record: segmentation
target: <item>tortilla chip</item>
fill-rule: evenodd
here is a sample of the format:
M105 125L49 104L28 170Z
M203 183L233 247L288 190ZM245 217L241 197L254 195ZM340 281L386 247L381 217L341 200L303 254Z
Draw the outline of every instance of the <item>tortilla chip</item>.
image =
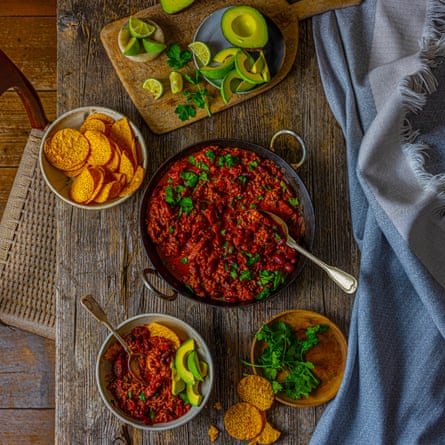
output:
M267 410L272 406L275 396L271 383L264 377L257 375L248 375L240 380L237 386L237 391L240 397L243 401L251 403L259 409L263 411Z
M260 410L252 404L245 402L240 402L231 406L226 413L224 417L224 424L227 432L234 438L242 440L249 440L259 435L263 428L264 424L264 418Z
M103 166L107 164L111 159L113 155L113 150L110 144L109 140L106 135L98 131L92 130L87 130L84 134L90 145L90 153L88 157L88 164L95 166Z
M71 185L70 192L70 196L73 201L86 204L92 201L100 191L104 177L104 171L99 168L89 167L83 169L79 176L76 177Z
M134 134L128 119L126 118L121 118L112 125L110 132L110 136L118 145L122 151L126 151L128 156L131 160L135 167L139 162L136 147L136 142Z
M69 128L65 128L57 131L44 145L44 152L49 163L61 170L73 170L82 165L90 154L90 146L88 140L77 130Z
M143 167L139 166L138 166L135 173L131 180L131 182L124 187L119 194L120 198L128 195L132 193L138 189L142 183L144 178L144 175L145 171Z
M112 152L113 152L112 156L110 160L105 166L108 170L114 172L118 170L119 169L121 154L120 155L120 150L116 143L110 139L109 141L112 148Z
M100 112L96 113L93 113L89 115L86 119L86 121L87 121L91 119L95 119L103 121L106 124L112 124L114 123L114 119L112 117L107 115L103 113L98 113Z
M172 341L176 349L178 349L181 343L179 336L173 330L166 326L156 322L152 322L145 326L149 329L151 336L154 336L166 338Z
M127 152L124 151L121 156L119 168L119 172L125 174L126 176L126 182L128 185L131 181L135 173L135 168L133 163L129 157L128 158Z
M92 118L84 121L79 130L82 133L86 133L84 132L90 130L94 131L98 131L102 133L106 133L106 123L101 120Z
M275 442L280 438L281 432L273 427L272 426L267 420L261 432L258 436L254 438L253 442L262 445L267 445L271 444Z

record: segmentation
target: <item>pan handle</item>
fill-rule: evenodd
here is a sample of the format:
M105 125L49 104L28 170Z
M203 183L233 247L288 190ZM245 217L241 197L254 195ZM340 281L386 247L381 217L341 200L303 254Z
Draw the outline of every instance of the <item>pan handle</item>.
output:
M150 289L153 292L159 297L168 301L174 301L178 296L178 294L174 292L172 295L169 295L165 294L154 287L150 282L148 278L149 274L153 275L157 275L157 272L153 269L149 268L145 268L141 274L142 279L146 287Z
M270 151L275 151L274 144L276 138L282 135L289 135L295 138L298 142L300 146L301 156L299 161L295 163L290 164L295 170L301 166L305 162L307 155L307 151L305 143L301 136L291 130L284 129L277 132L272 136L269 147Z
M315 1L311 0L301 0L297 2L290 5L293 11L298 17L299 21L303 20L330 10L343 8L351 6L356 6L361 4L362 0L319 0Z

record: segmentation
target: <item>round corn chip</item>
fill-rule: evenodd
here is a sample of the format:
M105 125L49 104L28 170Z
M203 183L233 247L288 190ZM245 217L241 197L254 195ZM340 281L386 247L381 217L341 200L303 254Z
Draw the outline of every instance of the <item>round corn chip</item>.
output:
M142 183L144 178L144 173L145 171L143 167L139 166L138 166L134 175L132 178L130 183L128 184L120 191L119 196L122 197L132 193L138 189Z
M44 152L48 161L55 167L61 170L73 170L79 167L87 158L90 152L90 146L88 140L77 130L69 128L63 128L65 129L58 130L47 143L44 144Z
M115 122L113 118L103 113L98 113L100 112L96 113L93 113L89 115L86 119L86 121L87 121L91 119L95 119L103 121L106 124L112 124Z
M86 166L86 162L84 162L81 167L78 168L74 170L64 170L63 173L67 176L71 178L78 176Z
M234 438L242 440L249 440L259 435L263 428L264 424L264 418L260 410L250 403L244 402L239 402L229 408L224 417L224 424L227 432Z
M180 339L177 334L173 330L168 327L156 322L152 322L145 326L149 329L151 336L163 337L169 339L174 343L175 349L178 349L181 343Z
M106 132L106 125L104 121L97 119L92 118L84 121L79 130L81 133L85 133L85 131L91 130L98 131L104 133Z
M253 439L254 443L257 443L263 445L267 445L271 444L275 442L280 438L281 432L273 427L272 426L267 420L261 432L258 436Z
M80 203L87 203L92 201L97 195L100 190L100 187L103 182L104 174L103 170L96 168L92 167L88 167L83 169L81 173L76 177L71 185L70 190L70 196L73 201Z
M90 165L97 166L102 166L107 164L111 160L113 153L112 148L108 139L106 135L98 131L92 130L87 130L84 134L90 145L90 153L88 157L88 161Z
M94 178L95 178L96 182L96 186L91 197L86 201L85 200L85 204L88 204L94 201L97 196L100 192L103 186L105 178L106 175L105 170L100 167L90 167L91 173Z
M272 406L275 396L271 383L264 377L257 375L248 375L240 380L237 386L237 391L241 399L254 405L261 410L264 411L268 409Z
M115 181L103 184L99 192L95 198L94 197L94 202L100 204L105 202L110 199L110 193L112 188L119 183L116 181Z

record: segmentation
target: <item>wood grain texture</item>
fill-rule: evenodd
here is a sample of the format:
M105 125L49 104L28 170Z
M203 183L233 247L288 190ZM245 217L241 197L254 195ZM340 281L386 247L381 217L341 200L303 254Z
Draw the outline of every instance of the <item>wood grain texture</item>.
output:
M138 215L143 190L119 207L99 213L75 209L60 202L57 208L58 231L57 242L61 257L58 278L56 389L56 443L108 444L121 432L121 423L109 413L100 398L93 379L97 351L108 333L80 306L80 296L90 292L105 309L114 324L142 312L160 312L177 316L194 326L208 343L215 362L217 377L208 406L188 425L164 433L145 433L129 428L133 444L199 444L208 442L207 430L212 422L222 431L218 444L238 444L223 431L224 411L237 400L235 385L248 368L240 363L242 358L248 360L253 336L263 322L279 312L292 308L301 308L317 311L331 318L347 336L353 297L344 294L315 266L307 264L298 280L276 297L245 309L209 307L180 298L173 303L160 300L143 286L140 273L149 264L140 239ZM327 105L319 76L309 20L300 23L298 53L287 77L273 89L215 115L162 135L156 135L147 126L119 80L100 41L100 32L105 25L157 3L138 0L127 2L112 0L99 6L86 0L58 0L58 114L81 105L104 105L126 114L143 132L150 150L147 182L161 163L187 145L215 137L234 137L267 146L275 131L288 127L304 136L309 152L308 160L298 172L312 197L316 219L314 254L356 275L358 270L358 253L352 238L346 176L346 156L343 136ZM282 443L307 444L325 406L300 410L276 404L268 414L269 420L283 432ZM197 0L192 7L180 14L192 14L208 2ZM286 158L288 141L283 140L277 145ZM218 402L223 406L220 410L214 406Z
M48 445L54 443L55 412L54 385L54 370L55 348L54 342L18 329L0 325L0 417L0 444L5 445L14 445L27 444ZM55 0L35 0L13 1L5 0L0 3L0 33L1 47L7 54L26 74L38 90L48 117L53 119L55 115L56 93L56 4ZM13 92L6 92L0 99L0 219L4 209L30 129L28 118L19 97ZM23 37L28 35L27 29L37 30L38 34L33 33L29 40Z

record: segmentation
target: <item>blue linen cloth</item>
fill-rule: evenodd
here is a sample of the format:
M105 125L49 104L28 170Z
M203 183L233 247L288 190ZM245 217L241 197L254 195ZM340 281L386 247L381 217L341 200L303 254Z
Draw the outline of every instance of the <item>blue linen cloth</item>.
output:
M350 324L349 349L344 379L336 398L328 404L311 440L311 445L378 445L445 444L445 62L445 1L366 0L359 6L333 11L313 18L314 39L323 84L329 104L345 135L348 160L348 175L354 236L361 252L359 283Z

